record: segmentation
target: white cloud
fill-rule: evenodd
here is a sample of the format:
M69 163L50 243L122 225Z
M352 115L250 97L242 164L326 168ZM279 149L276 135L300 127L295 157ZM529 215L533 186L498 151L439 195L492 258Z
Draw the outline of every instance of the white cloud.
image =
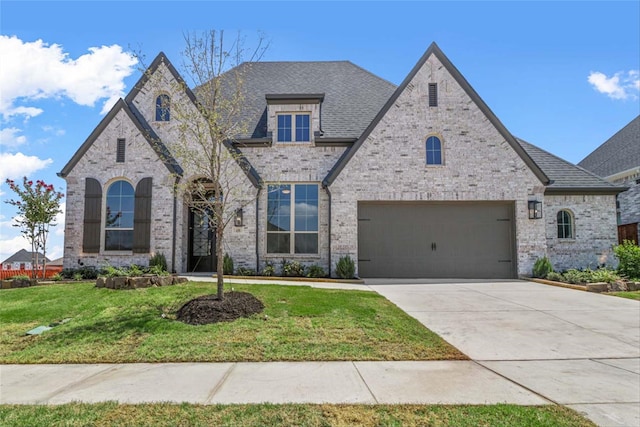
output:
M12 255L16 252L22 249L26 249L27 251L31 251L31 246L29 242L21 235L10 238L6 238L3 236L0 240L0 261L3 261Z
M595 90L608 96L613 99L626 99L630 98L635 99L639 96L637 93L640 89L640 73L637 69L626 72L619 72L610 77L600 72L591 72L588 77L588 82L593 86Z
M0 69L0 86L4 92L0 101L0 113L6 118L17 115L29 117L39 114L43 111L35 107L14 105L17 101L26 102L40 99L66 97L78 104L93 107L98 100L105 100L102 112L105 113L124 93L125 85L123 80L134 72L137 59L130 53L126 52L118 45L91 47L88 53L75 59L70 58L60 45L54 44L49 45L41 40L33 42L24 42L17 37L0 35L0 55L3 59L3 65Z
M37 171L48 167L53 161L51 158L47 159L41 159L35 156L27 156L19 152L14 154L6 153L0 153L0 165L3 165L0 169L0 184L3 184L7 178L15 179L19 179L24 176L28 176Z
M7 148L15 148L27 142L27 138L23 135L19 135L22 131L19 129L12 127L10 128L6 128L0 129L0 146L3 146Z

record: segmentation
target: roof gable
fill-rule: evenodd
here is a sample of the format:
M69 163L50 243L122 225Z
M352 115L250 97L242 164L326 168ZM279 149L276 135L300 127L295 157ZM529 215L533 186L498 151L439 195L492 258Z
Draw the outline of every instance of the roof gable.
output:
M429 47L404 80L387 101L352 147L345 151L334 167L327 175L323 181L323 186L330 186L364 142L411 82L430 57L434 54L454 79L483 113L495 128L504 138L540 181L545 185L549 183L549 179L494 114L465 79L434 42Z
M58 176L65 177L72 171L74 167L90 148L104 130L122 109L138 129L142 135L163 162L170 172L175 174L182 175L182 170L170 154L160 139L139 112L134 107L127 104L123 99L119 99L106 116L102 120L59 173Z
M639 115L596 149L590 154L577 164L578 165L602 177L608 177L640 166L640 115Z
M9 263L15 263L13 262L19 263L32 262L32 256L36 253L30 252L24 249L21 249L8 258L3 261L2 260L2 264ZM49 263L49 259L45 257L42 253L38 253L39 262L43 263L45 259Z

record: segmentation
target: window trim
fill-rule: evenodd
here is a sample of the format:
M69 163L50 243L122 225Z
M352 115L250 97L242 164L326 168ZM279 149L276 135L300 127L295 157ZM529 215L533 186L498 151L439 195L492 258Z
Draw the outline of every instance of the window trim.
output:
M128 183L131 187L133 191L133 202L134 204L132 214L133 214L132 221L135 219L135 190L136 188L131 181L123 177L117 177L106 183L103 190L103 194L101 226L101 248L105 253L114 254L132 254L133 252L134 222L131 227L119 227L115 228L111 227L108 228L106 224L107 218L107 204L109 193L109 189L116 183L122 181ZM118 249L112 250L106 248L106 232L110 230L123 231L131 231L132 249Z
M556 215L556 237L561 240L565 241L575 239L576 232L575 227L575 221L573 213L568 209L560 209ZM560 222L560 214L566 214L569 222ZM561 236L561 226L564 235L565 227L569 226L569 231L568 235Z
M288 144L302 143L303 144L311 143L313 135L312 128L312 115L310 111L291 112L291 111L276 112L275 127L275 139L277 143ZM296 120L297 116L308 116L308 140L300 140L296 139L296 131L297 127ZM280 140L280 135L279 118L283 116L291 116L291 141Z
M320 253L320 187L318 183L314 182L285 182L281 183L273 183L267 184L267 199L265 204L266 208L265 233L265 254L269 257L295 256L298 257L317 257ZM302 185L316 186L317 190L317 204L318 210L316 231L296 231L295 226L295 202L296 186ZM286 231L268 231L269 217L269 187L278 187L290 185L291 194L290 203L290 230ZM295 253L295 238L296 234L313 234L317 236L317 252ZM269 234L290 234L289 248L289 252L285 253L281 252L269 252L268 239Z
M171 118L171 96L164 92L157 95L155 99L155 122L161 123L165 122L169 122ZM159 101L161 97L166 97L168 101L168 105L164 108ZM165 110L167 116L165 120L163 117L165 113L163 112L159 115L159 110ZM158 119L159 116L162 119Z
M428 135L424 141L425 153L425 165L428 167L439 167L445 165L444 158L444 150L443 148L444 144L441 137L438 135L432 134ZM431 138L435 138L439 143L440 163L428 163L428 153L430 152L428 149L428 143ZM431 152L435 152L433 149Z

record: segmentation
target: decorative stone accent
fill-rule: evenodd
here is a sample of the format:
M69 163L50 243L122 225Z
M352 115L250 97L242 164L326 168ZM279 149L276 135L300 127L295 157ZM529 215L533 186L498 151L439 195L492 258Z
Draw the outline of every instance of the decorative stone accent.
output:
M586 290L589 292L595 292L599 293L603 292L607 292L608 290L609 285L606 283L588 283L590 284L586 284Z
M96 281L96 288L105 288L117 290L127 290L171 285L180 284L188 282L188 279L184 277L170 276L161 276L145 275L147 276L135 277L99 277Z

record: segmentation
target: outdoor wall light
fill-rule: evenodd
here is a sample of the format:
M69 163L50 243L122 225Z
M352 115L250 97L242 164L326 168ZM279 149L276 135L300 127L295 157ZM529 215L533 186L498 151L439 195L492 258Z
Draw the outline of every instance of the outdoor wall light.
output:
M542 202L535 200L530 200L528 203L528 211L529 219L538 219L542 218Z
M234 224L236 227L240 227L243 226L243 212L242 208L240 208L236 210L235 215Z

